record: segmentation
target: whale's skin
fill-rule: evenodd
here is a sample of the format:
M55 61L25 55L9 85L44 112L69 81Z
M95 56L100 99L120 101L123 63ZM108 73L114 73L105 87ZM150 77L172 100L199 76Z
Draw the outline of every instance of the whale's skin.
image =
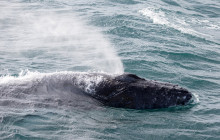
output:
M173 106L185 105L189 103L192 98L192 94L187 90L176 85L149 80L144 79L132 74L127 73L121 74L93 73L62 72L46 74L39 74L38 76L34 76L16 77L12 80L4 81L0 81L0 106L23 107L33 106L36 107L72 107L89 109L98 107L107 106L119 108L142 109L152 109L165 108Z
M103 105L113 107L119 108L140 109L154 109L165 108L173 106L180 106L188 104L192 98L192 94L188 90L181 87L177 85L175 85L168 83L164 83L151 80L147 80L139 77L133 74L121 74L123 75L114 76L116 77L109 76L102 81L96 86L95 90L95 94L90 95L103 104Z

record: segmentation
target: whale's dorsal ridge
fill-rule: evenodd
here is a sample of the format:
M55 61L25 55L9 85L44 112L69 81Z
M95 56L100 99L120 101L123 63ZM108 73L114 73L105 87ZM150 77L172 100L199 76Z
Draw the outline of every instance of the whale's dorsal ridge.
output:
M125 73L121 75L120 75L114 78L118 81L123 82L134 82L140 80L146 80L142 78L141 78L134 74L129 73Z

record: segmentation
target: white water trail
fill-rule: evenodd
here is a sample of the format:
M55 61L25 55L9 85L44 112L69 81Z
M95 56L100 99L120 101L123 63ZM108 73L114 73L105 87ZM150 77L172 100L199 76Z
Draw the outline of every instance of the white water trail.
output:
M193 19L186 19L183 15L182 17L178 17L174 14L170 13L167 13L163 11L159 8L148 7L141 10L139 10L139 14L140 13L145 16L149 18L153 21L154 24L158 24L167 26L168 27L173 28L183 33L198 36L203 36L207 37L208 35L205 34L198 31L197 31L191 27L193 24L192 22L188 23Z

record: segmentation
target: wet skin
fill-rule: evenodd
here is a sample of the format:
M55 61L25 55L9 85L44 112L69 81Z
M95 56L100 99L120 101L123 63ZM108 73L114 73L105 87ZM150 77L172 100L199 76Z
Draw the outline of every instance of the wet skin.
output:
M187 90L177 85L175 85L168 83L163 83L155 81L143 79L133 74L124 74L114 77L109 77L104 80L97 85L96 89L96 93L91 96L97 100L104 105L112 107L122 108L139 109L152 109L165 108L173 106L186 105L191 100L192 96L192 94Z

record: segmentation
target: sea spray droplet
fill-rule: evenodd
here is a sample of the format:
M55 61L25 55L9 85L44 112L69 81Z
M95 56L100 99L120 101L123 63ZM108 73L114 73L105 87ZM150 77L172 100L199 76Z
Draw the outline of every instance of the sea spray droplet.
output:
M4 39L0 45L2 48L12 49L17 52L19 60L22 56L26 64L22 64L22 69L32 69L29 67L42 67L42 71L46 71L45 66L47 69L51 68L56 64L56 70L90 71L102 71L112 73L123 73L123 66L121 61L111 44L98 29L90 25L85 21L84 21L74 14L74 11L70 12L65 12L65 10L71 10L67 7L59 10L62 12L56 12L59 8L47 10L43 9L28 9L28 5L24 3L16 3L4 2L3 5L4 9L8 11L5 15L0 14L0 19L4 20L8 19L7 28L4 28L3 32L5 40ZM22 9L27 9L16 12L15 7ZM31 3L40 6L45 6L41 3ZM13 37L13 41L7 39ZM2 21L0 26L4 26ZM10 44L6 48L6 44ZM31 57L31 63L29 62ZM51 64L51 67L47 66ZM56 71L52 69L50 71Z

